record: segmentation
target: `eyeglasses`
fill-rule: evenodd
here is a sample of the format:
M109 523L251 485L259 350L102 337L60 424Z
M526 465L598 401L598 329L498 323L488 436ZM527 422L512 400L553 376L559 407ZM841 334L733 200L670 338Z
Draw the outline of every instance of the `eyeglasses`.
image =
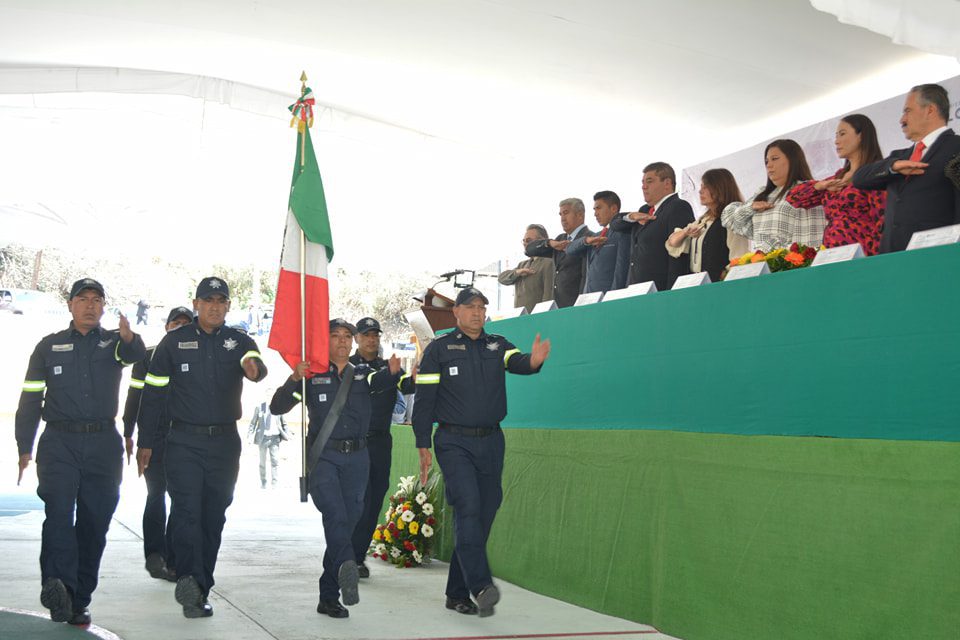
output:
M522 237L522 244L526 245L534 241L534 239L524 237L523 239Z

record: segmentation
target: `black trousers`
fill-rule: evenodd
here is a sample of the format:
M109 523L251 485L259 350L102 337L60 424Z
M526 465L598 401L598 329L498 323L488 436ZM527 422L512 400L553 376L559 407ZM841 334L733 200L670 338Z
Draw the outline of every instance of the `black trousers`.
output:
M451 558L446 593L449 598L464 599L493 583L486 552L486 544L497 511L502 501L502 475L505 444L502 431L498 428L489 436L483 437L456 435L438 427L434 437L434 450L445 481L445 494L454 516L454 550Z
M366 488L369 462L367 448L349 453L343 453L325 449L317 463L311 471L309 479L309 490L315 506L321 513L326 548L323 558L323 572L319 581L319 595L322 600L337 600L340 592L337 577L341 564L354 559L351 536L363 507L363 499Z
M382 435L368 435L367 448L369 455L369 471L362 512L353 533L352 540L355 561L359 564L364 562L371 542L373 533L382 515L381 510L385 496L389 488L392 450L392 436L388 432Z
M169 566L174 566L170 531L167 520L167 508L166 504L167 484L165 466L165 453L166 445L164 440L164 444L158 444L153 450L149 467L144 471L147 493L142 521L143 543L145 558L154 553L158 554L166 560Z
M113 428L94 433L69 433L57 431L47 427L39 439L36 458L38 479L38 496L44 501L46 518L43 522L40 561L42 582L50 578L59 578L71 593L75 607L87 607L97 586L100 563L105 546L108 528L119 499L119 486L122 478L123 444L119 433Z
M226 519L225 514L232 501L239 470L241 440L235 428L221 435L213 436L186 433L173 428L167 438L166 459L167 488L171 498L170 529L177 578L192 574L205 594L214 586L214 571L221 542L222 532Z

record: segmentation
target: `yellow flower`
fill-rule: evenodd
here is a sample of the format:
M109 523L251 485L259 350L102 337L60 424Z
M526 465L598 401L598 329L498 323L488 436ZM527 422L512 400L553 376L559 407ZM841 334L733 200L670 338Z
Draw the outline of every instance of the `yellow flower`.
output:
M409 531L411 535L417 535L417 534L419 530L419 524L415 521L410 523L409 527Z
M392 543L393 539L391 534L388 530L384 530L383 534L384 538L387 543Z
M381 530L375 530L373 534L373 539L377 541L379 541L382 539L382 535L380 531Z
M399 530L403 530L406 525L406 523L402 520L398 520L397 525L397 529Z

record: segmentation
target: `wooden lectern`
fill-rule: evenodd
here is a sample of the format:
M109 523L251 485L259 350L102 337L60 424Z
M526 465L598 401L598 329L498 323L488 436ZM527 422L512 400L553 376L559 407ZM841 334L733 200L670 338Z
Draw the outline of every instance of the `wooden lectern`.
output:
M454 300L441 294L430 287L424 296L421 308L434 333L440 330L450 328L456 326L456 321L452 309L455 303Z

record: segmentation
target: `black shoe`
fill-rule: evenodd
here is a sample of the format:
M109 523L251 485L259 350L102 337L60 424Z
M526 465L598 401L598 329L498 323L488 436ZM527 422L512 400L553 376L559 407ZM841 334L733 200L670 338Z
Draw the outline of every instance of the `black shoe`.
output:
M48 578L43 584L40 597L41 602L44 607L50 610L50 616L52 621L57 622L66 622L73 616L73 610L72 599L66 587L60 579L56 578Z
M447 609L454 610L459 613L467 615L475 615L478 613L478 609L475 603L468 598L466 599L454 599L447 596L445 605Z
M349 560L340 565L337 579L344 604L348 606L356 605L359 601L358 585L359 579L357 564L353 560Z
M364 563L360 563L357 568L359 578L369 578L370 574L369 568Z
M485 617L494 615L494 606L499 602L500 598L499 588L492 584L480 590L476 597L478 608L478 617Z
M182 605L183 611L183 615L188 618L194 618L209 617L213 615L213 611L195 578L191 574L178 579L175 591L175 598L178 603Z
M321 599L318 603L317 608L317 612L321 614L325 614L333 618L345 618L349 617L349 612L346 608L342 606L338 600L326 601Z
M68 621L69 625L82 626L87 626L91 624L92 620L91 615L88 609L84 607L73 611L72 615Z
M177 582L176 572L169 568L164 559L159 553L153 553L146 557L145 567L149 574L154 578L164 580L171 582Z

